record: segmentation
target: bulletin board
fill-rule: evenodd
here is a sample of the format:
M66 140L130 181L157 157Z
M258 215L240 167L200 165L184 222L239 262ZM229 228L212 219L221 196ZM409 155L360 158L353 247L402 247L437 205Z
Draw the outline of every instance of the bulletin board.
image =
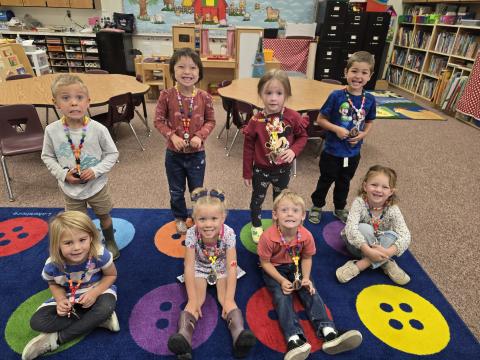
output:
M201 26L216 28L220 26L256 26L266 28L283 28L285 23L310 23L315 22L315 16L317 0L201 0L123 0L123 6L124 12L134 14L136 19L136 32L141 33L171 33L171 24L194 22L199 13L203 14L203 18L207 17L208 22L203 22Z
M7 76L18 74L23 74L28 73L34 76L32 68L23 48L20 44L13 43L11 44L4 44L0 45L0 80L4 82Z

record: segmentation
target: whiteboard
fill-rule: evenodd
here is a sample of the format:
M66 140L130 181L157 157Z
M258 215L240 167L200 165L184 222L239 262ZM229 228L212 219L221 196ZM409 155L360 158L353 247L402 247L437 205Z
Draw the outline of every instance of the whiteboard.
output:
M254 62L258 46L259 40L261 36L261 32L245 32L239 34L240 36L239 44L238 65L238 78L248 78L252 77L252 66Z

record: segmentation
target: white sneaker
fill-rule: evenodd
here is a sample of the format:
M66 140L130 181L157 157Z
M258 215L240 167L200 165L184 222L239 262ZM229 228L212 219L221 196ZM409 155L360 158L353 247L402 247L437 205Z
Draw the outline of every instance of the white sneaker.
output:
M258 244L260 238L263 233L263 229L262 226L258 227L253 227L252 225L251 229L252 239L255 244Z
M120 328L118 318L115 312L116 311L114 311L109 318L99 325L97 326L104 328L105 328L113 332L119 332L120 330Z
M29 360L34 359L43 354L56 350L59 346L57 342L58 338L58 332L52 333L42 333L31 340L27 344L24 349L22 353L22 360Z

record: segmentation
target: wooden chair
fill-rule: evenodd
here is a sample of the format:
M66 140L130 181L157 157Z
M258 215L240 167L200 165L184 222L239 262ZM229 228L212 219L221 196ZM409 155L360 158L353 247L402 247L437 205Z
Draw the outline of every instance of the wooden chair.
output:
M10 183L10 177L6 162L6 157L10 157L30 153L38 152L42 151L44 132L43 128L37 113L33 105L9 105L5 106L0 106L0 142L1 164L10 202L15 200ZM20 121L25 127L23 131L18 131L14 125Z

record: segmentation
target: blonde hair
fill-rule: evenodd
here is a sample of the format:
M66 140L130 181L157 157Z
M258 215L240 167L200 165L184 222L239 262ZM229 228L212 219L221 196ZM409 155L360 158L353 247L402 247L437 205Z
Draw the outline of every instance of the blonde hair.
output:
M391 196L387 199L386 205L389 206L397 204L400 201L395 191L397 180L397 176L396 171L390 168L380 165L375 165L370 167L363 179L360 187L358 193L359 196L364 197L367 195L364 189L364 185L374 176L381 174L384 174L388 179L390 188L393 192Z
M77 211L66 211L58 214L50 221L49 228L49 238L50 236L49 250L51 261L61 268L63 268L65 261L60 249L61 241L62 236L67 232L71 232L72 229L76 229L87 233L91 238L91 242L89 256L98 258L101 250L101 244L98 230L89 216L83 212Z
M225 196L223 191L218 189L208 189L204 187L200 187L192 190L191 198L193 202L193 206L192 217L195 219L198 214L199 208L203 206L215 206L219 208L226 217L227 213L227 209L225 201Z
M52 95L55 99L57 95L60 88L63 87L75 84L80 85L82 89L87 95L89 94L87 86L84 83L78 76L74 75L67 74L64 74L57 76L52 83L51 87Z
M263 75L260 79L257 86L257 91L259 96L261 96L263 90L268 84L271 80L275 80L279 81L282 85L284 89L286 97L287 98L292 96L291 85L288 76L285 71L278 69L272 69Z
M285 189L281 191L281 193L274 199L273 206L273 211L277 211L279 204L282 200L286 200L291 202L292 203L297 206L299 206L302 208L302 212L305 213L306 211L306 207L304 199L299 195L295 192L289 189Z
M346 68L347 71L352 67L354 62L363 62L368 64L370 69L370 72L373 73L375 62L374 56L370 53L366 51L359 51L354 53L348 58Z

